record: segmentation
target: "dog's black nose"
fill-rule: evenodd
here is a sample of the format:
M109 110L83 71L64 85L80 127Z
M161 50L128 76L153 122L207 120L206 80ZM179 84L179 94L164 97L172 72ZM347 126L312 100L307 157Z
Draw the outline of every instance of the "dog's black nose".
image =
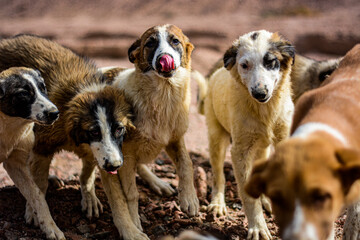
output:
M252 96L256 99L261 102L265 102L268 98L267 97L267 92L265 91L254 91L254 89L252 92Z
M54 121L58 118L59 114L59 111L57 109L53 109L55 110L52 110L48 112L47 113L48 119L52 121Z
M112 172L118 169L121 165L115 166L108 163L107 162L104 166L105 171L110 172Z

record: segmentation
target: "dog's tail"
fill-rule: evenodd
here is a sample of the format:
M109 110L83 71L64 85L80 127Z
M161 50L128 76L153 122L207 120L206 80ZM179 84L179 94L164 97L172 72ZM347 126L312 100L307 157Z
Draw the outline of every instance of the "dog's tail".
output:
M191 74L192 79L195 79L198 84L197 101L198 112L201 114L204 114L204 104L205 98L207 94L208 86L208 80L199 72L195 70L193 70Z

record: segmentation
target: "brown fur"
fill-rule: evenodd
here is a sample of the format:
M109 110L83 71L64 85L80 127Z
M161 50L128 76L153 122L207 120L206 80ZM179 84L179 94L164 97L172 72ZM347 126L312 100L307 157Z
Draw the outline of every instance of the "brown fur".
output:
M113 197L109 198L110 205L118 206L118 211L129 211L132 218L127 221L134 222L140 229L141 227L138 211L138 193L136 189L135 174L136 168L143 179L147 181L153 189L159 193L172 194L173 190L170 186L159 179L144 165L139 163L148 163L157 157L163 147L175 163L179 178L179 185L178 190L181 209L191 216L197 214L199 206L194 187L192 163L185 147L184 135L188 127L188 118L190 99L190 58L193 46L179 28L170 25L149 28L129 49L129 60L135 64L135 69L129 69L120 73L114 80L114 85L125 90L126 97L132 104L134 111L136 131L124 143L123 149L125 158L125 164L120 170L120 181L114 178L110 181L121 186L127 199L120 199L114 191ZM159 77L154 71L147 71L150 67L147 60L149 52L145 45L150 37L155 37L159 28L165 29L170 34L179 39L182 52L181 64L172 77L168 78ZM133 239L133 234L124 224L115 218L115 223L120 232L129 237L125 239ZM125 200L128 205L119 203ZM112 212L117 216L118 212Z
M45 196L40 190L32 178L28 164L31 150L34 144L34 135L33 130L34 122L35 121L18 117L11 117L2 113L0 108L0 164L2 162L7 172L28 202L37 213L37 217L40 221L40 227L48 239L65 239L65 236L57 226L52 218L48 207L46 203ZM25 74L31 70L23 67L13 67L0 72L0 79L4 79L13 76L15 77L19 75Z
M103 75L99 73L95 64L84 58L79 57L71 51L51 41L33 36L20 36L8 39L0 41L0 69L16 66L26 66L38 69L42 74L48 89L49 98L57 105L60 111L60 119L51 126L35 126L35 139L34 156L31 165L31 169L35 180L42 192L46 193L49 167L53 154L62 149L77 153L87 165L80 177L82 185L83 200L82 205L88 216L97 215L102 211L101 203L97 198L93 187L86 183L94 181L96 163L88 144L79 144L78 139L81 132L88 131L90 126L89 120L91 119L89 113L95 101L108 101L113 103L115 120L129 129L133 128L129 119L130 107L125 100L123 90L105 85ZM27 204L26 217L28 222L33 221L37 223L37 218L31 207ZM139 231L134 227L133 232Z
M360 44L349 51L340 63L339 68L323 83L322 87L305 93L298 101L296 106L292 131L296 135L278 145L269 161L262 161L255 166L246 190L251 196L256 197L263 193L272 199L274 212L279 225L283 239L309 239L306 229L312 226L317 235L310 239L332 239L332 233L333 223L344 207L360 199L360 185L357 181L360 177L360 139L359 135L360 129L358 118L360 111L360 80ZM348 216L344 228L344 239L355 239L360 230L359 218L359 202L348 209ZM302 210L303 222L295 226L290 225L294 215L295 207ZM302 126L308 126L314 123L320 123L330 127L332 131L320 128L312 130L308 133L304 132Z

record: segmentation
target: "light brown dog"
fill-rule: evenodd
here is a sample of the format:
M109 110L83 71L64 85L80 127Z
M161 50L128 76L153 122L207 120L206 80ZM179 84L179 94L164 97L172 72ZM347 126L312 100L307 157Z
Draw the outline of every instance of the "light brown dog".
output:
M226 149L232 139L231 155L239 192L248 220L248 239L257 239L261 237L265 239L271 239L271 235L267 227L263 216L262 205L271 212L271 207L266 198L255 199L247 195L244 190L244 185L252 168L252 162L259 158L266 158L269 154L270 146L275 145L288 136L294 107L291 97L291 91L290 74L295 52L293 46L277 34L262 30L246 34L237 39L224 55L224 66L211 75L209 83L200 87L208 87L200 92L206 92L204 107L209 137L210 160L214 177L213 181L212 200L207 210L219 215L226 215L226 206L224 197L225 183L223 168Z
M38 69L44 78L50 100L59 107L60 118L52 126L34 126L35 140L31 164L31 169L35 182L43 193L47 191L49 167L54 154L63 149L76 153L83 160L84 168L80 176L82 199L82 207L89 218L98 216L102 210L102 206L95 194L94 180L96 165L101 169L102 175L110 175L115 174L117 169L123 164L123 156L121 148L126 132L133 128L130 118L131 107L125 100L124 92L118 88L106 84L102 75L95 64L87 59L79 56L56 43L40 37L23 35L0 40L0 69L5 69L12 66L25 66ZM26 213L26 221L41 225L45 223L37 215L37 211L27 204ZM135 225L125 221L123 225L132 232L132 236L147 237ZM108 193L112 186L104 179L103 184ZM56 239L63 239L63 233L55 235Z
M267 195L271 200L276 219L280 227L280 233L284 240L302 240L333 239L332 232L334 220L341 212L342 208L360 199L360 185L357 181L360 177L360 125L358 119L360 115L360 45L357 45L348 53L340 63L339 67L324 83L320 88L305 93L299 100L296 106L291 137L278 145L269 161L263 161L255 165L249 181L245 189L253 197L258 197L262 194ZM348 209L348 216L344 228L344 239L358 239L360 232L360 204L358 203Z
M135 65L135 69L119 69L119 73L115 75L113 85L125 91L126 98L132 104L134 111L134 124L136 128L126 140L123 145L124 159L124 166L119 169L119 177L106 175L113 186L118 186L104 191L111 191L108 197L113 210L114 221L119 231L129 239L133 239L132 234L118 217L125 211L129 211L133 219L127 219L127 223L133 221L140 230L141 225L138 213L138 192L136 188L135 176L137 167L140 175L155 189L160 193L173 193L171 187L157 178L143 163L147 163L155 159L159 152L164 148L174 162L179 176L179 183L178 190L181 209L191 217L198 213L199 205L194 186L192 162L185 147L184 136L189 124L188 118L190 99L190 84L191 54L193 46L179 28L173 25L151 27L130 47L128 52L130 61ZM100 69L107 75L114 75L114 68ZM115 189L123 189L126 199L120 199Z
M33 129L34 123L51 125L58 117L59 112L55 105L47 98L44 81L39 72L29 68L21 67L14 67L0 72L0 161L15 184L31 206L37 212L37 217L41 223L40 227L48 239L65 239L64 235L56 225L50 214L49 208L46 203L45 196L40 190L34 181L31 175L28 161L30 157L31 150L34 145L34 134Z

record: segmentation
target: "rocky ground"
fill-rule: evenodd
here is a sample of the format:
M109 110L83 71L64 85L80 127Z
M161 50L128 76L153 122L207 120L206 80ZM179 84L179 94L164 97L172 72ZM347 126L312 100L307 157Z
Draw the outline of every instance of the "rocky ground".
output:
M354 45L360 42L360 2L356 0L335 1L331 0L310 1L290 0L285 1L245 0L230 0L226 1L208 0L199 1L191 0L154 0L150 1L134 0L85 1L25 0L2 1L0 15L0 37L7 37L22 33L30 33L47 37L64 45L79 53L93 58L100 67L114 65L132 67L127 58L127 50L140 34L153 25L172 23L182 28L195 47L192 57L194 68L205 74L238 36L247 32L260 29L280 32L295 45L297 52L318 59L325 59L342 55ZM226 198L230 216L223 218L215 218L203 211L198 218L190 219L179 211L177 196L169 197L160 197L151 192L141 179L137 179L140 196L140 211L144 230L153 240L167 234L176 235L184 229L193 229L212 234L221 239L245 239L247 224L239 200L236 196L234 179L230 162L228 160L225 169L227 180ZM88 220L81 211L79 185L78 178L81 166L80 160L72 154L64 152L56 156L52 164L51 173L64 180L66 186L51 186L47 195L47 199L54 218L69 239L117 239L119 236L111 220L111 213L99 179L96 183L97 194L104 205L105 213L98 219ZM25 202L0 164L0 239L44 239L40 229L25 225L23 217ZM203 210L210 200L211 178L211 171L209 166L205 120L196 110L196 85L193 81L192 88L193 97L190 112L190 125L185 139L196 169L196 179L202 179L199 183L201 205ZM158 176L172 183L176 188L177 180L174 168L167 156L161 153L152 168ZM336 235L339 239L345 214L336 223ZM276 235L276 226L271 216L266 216L271 231Z

